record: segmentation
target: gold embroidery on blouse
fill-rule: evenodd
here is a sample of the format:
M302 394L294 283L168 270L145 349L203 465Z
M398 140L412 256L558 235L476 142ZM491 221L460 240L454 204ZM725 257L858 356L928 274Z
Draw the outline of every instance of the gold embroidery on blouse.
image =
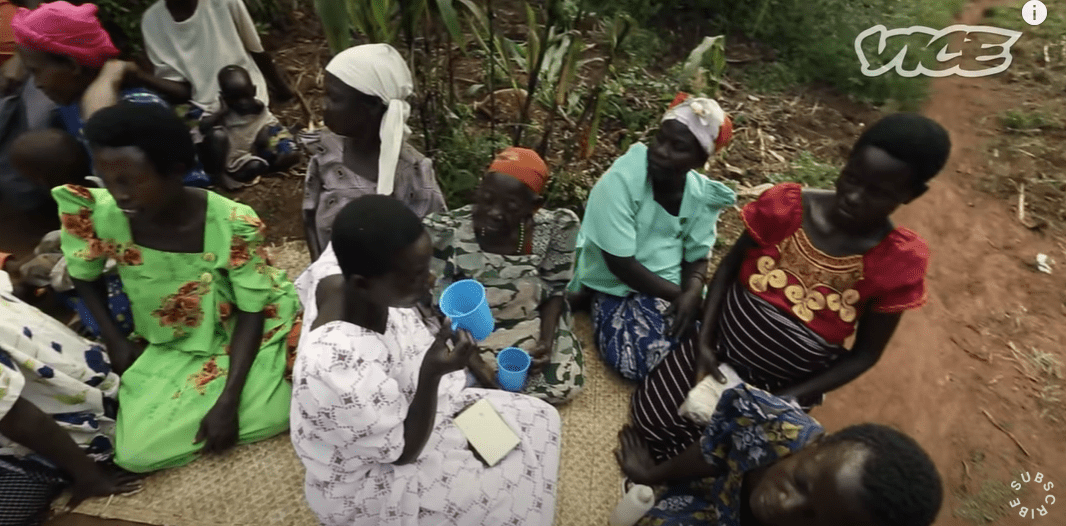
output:
M792 305L791 311L804 322L812 322L816 312L827 308L839 315L841 320L847 323L854 322L857 316L856 305L860 299L860 294L852 287L863 278L863 255L840 257L829 256L815 248L801 228L778 245L780 256L776 262L771 256L762 256L756 261L757 272L749 278L748 285L753 292L762 293L771 288L781 290ZM794 277L799 283L788 285L788 276ZM827 293L819 292L815 287L828 289Z

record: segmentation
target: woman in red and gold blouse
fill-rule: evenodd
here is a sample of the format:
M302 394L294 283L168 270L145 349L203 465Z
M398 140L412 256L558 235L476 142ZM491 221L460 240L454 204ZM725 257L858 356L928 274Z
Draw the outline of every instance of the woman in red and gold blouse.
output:
M951 148L947 132L938 123L916 114L893 114L870 126L856 142L833 190L805 189L793 182L777 185L743 208L742 217L747 228L716 270L704 307L704 319L698 337L680 346L681 350L652 371L633 397L634 421L660 462L682 452L699 434L699 428L678 416L678 408L694 385L708 374L725 383L718 363L729 364L745 382L783 397L794 397L806 409L820 403L823 394L851 382L878 362L904 311L919 307L926 301L925 274L930 251L917 233L891 223L890 214L926 192L927 182L943 168ZM843 345L852 334L856 337L849 349Z

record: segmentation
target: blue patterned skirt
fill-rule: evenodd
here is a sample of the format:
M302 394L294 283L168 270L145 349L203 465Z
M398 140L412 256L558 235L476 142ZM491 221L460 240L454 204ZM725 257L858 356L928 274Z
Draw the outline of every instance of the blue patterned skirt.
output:
M596 342L600 352L607 365L626 378L632 380L641 380L671 351L677 346L678 341L667 336L671 321L664 315L671 304L663 299L633 292L624 298L594 291L592 305L592 317Z
M107 305L113 321L123 335L128 336L133 332L134 327L130 301L123 289L122 281L116 273L108 273L103 276L107 291ZM83 325L91 337L98 338L101 334L99 324L86 306L74 291L57 294L65 305L77 313Z

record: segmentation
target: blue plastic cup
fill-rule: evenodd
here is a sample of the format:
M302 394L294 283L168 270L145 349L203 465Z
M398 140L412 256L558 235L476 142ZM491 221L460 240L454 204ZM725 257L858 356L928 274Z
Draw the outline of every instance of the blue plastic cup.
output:
M475 340L482 341L494 331L494 320L487 301L484 287L477 280L467 279L453 283L445 289L440 298L439 305L442 312L452 320L452 330L461 328L469 331Z
M497 354L497 379L503 389L513 392L518 392L524 387L531 361L530 355L522 349L513 347L509 347L504 349Z

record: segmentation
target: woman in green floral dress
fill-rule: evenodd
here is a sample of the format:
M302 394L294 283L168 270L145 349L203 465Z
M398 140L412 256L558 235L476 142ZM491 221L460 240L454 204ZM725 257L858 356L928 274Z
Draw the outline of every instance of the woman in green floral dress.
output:
M94 152L94 169L104 179L107 190L67 186L53 189L63 223L62 246L77 291L102 324L101 332L116 371L122 376L116 434L116 464L134 472L145 472L187 464L201 452L223 451L237 443L255 442L280 433L287 429L291 386L285 377L289 348L294 347L299 306L294 289L283 272L271 266L263 246L263 225L252 209L205 190L182 187L182 173L194 160L194 147L182 122L169 111L121 104L95 113L84 130ZM123 338L105 312L104 297L97 285L107 259L115 259L132 307L137 342Z

